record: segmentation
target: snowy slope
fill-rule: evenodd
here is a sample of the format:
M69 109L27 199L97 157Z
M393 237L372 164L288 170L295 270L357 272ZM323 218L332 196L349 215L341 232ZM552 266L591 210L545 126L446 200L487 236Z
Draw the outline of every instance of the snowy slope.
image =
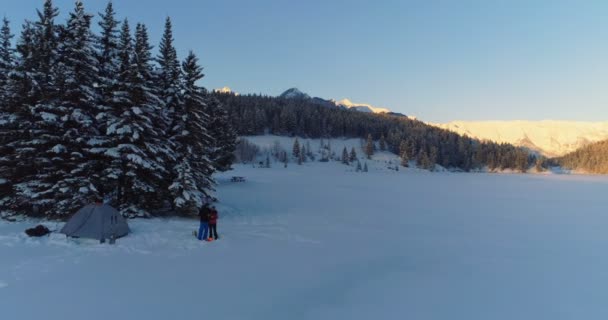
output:
M479 122L457 121L444 124L431 124L439 127L480 139L484 139L499 142L504 142L526 147L548 156L559 156L577 149L592 142L608 139L608 122L583 122L546 120L544 121L483 121Z

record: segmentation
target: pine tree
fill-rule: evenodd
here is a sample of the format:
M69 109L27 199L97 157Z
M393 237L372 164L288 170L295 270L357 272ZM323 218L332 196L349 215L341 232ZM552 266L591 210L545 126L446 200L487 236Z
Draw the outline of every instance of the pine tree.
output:
M14 50L11 45L11 40L13 37L10 30L9 21L5 16L3 19L2 27L0 30L0 117L4 114L6 115L8 112L10 92L9 81L9 74L15 69Z
M160 97L164 105L162 113L167 125L172 133L172 135L177 134L173 125L175 118L180 116L184 113L178 110L181 104L180 97L180 80L181 72L177 55L176 50L173 45L174 40L173 38L171 18L166 17L164 32L159 47L160 54L157 58L159 69L159 75Z
M17 56L15 60L15 71L8 79L8 101L4 106L5 118L1 120L6 122L0 126L0 150L4 156L0 158L0 178L7 180L11 186L10 191L4 201L4 211L11 207L20 210L31 210L31 207L20 205L30 203L31 195L36 195L41 188L36 182L29 183L38 171L49 164L50 160L39 156L40 161L35 161L37 154L36 148L32 148L32 141L39 130L32 130L35 119L30 110L34 103L33 89L35 85L32 76L34 72L35 30L32 23L26 21L23 25L21 33L16 46ZM46 141L38 138L37 146Z
M409 159L406 151L403 151L401 154L401 166L406 167L410 166L409 165Z
M430 160L428 155L425 149L421 149L421 150L418 154L418 156L416 160L417 162L417 166L422 169L430 169L431 167Z
M281 153L281 157L283 164L284 162L284 168L287 168L289 160L289 159L288 155L286 151L284 151Z
M305 154L303 150L301 150L299 154L298 163L300 165L306 161L305 158Z
M214 168L212 163L207 157L207 151L212 142L211 137L207 134L208 117L205 113L205 98L203 89L196 85L197 81L203 78L202 69L198 64L198 59L191 51L182 65L184 80L183 107L185 114L175 123L182 133L178 138L178 148L177 152L179 156L177 170L177 180L171 185L170 189L174 194L174 203L177 209L183 210L191 206L198 208L202 206L204 198L215 183L212 178Z
M352 147L351 150L349 158L349 160L351 163L357 160L357 155L356 151L354 147Z
M298 138L296 136L294 143L293 142L292 154L294 157L294 158L298 159L300 154L300 146Z
M14 59L14 50L11 45L12 35L10 31L8 19L5 16L0 33L0 155L0 180L3 180L0 184L0 210L6 210L2 204L10 202L13 197L12 186L8 184L12 177L9 168L14 167L14 163L11 158L14 158L14 154L10 144L16 138L15 135L19 133L15 128L15 116L11 111L10 105L11 89L9 75L15 70Z
M363 172L368 172L368 168L367 161L364 165L363 170Z
M104 176L110 178L105 183L111 185L115 184L117 205L126 216L148 216L148 209L159 206L159 202L164 199L159 190L166 190L169 179L167 167L158 159L172 153L161 139L163 135L160 129L159 100L154 93L152 83L151 47L148 42L147 30L143 24L137 24L134 45L130 33L128 21L126 19L122 25L119 43L119 70L117 78L117 90L114 94L112 113L115 115L108 122L106 134L109 140L108 149L98 148L97 150L112 158ZM190 174L186 172L181 172L182 179ZM182 170L189 170L189 167L181 167Z
M36 10L39 18L35 25L35 49L32 53L35 64L32 75L36 84L35 89L35 96L40 99L46 99L51 98L60 93L55 82L57 81L56 77L61 75L61 71L54 68L59 61L58 45L59 41L58 37L59 29L55 24L54 20L59 14L58 8L54 7L52 0L46 0L42 11Z
M407 154L408 150L408 145L406 141L405 140L401 140L399 147L399 155L401 156L405 153L406 153L406 157L409 158L409 155Z
M116 47L116 69L113 75L115 81L107 88L111 91L102 92L101 97L107 99L105 102L110 108L102 120L105 124L105 142L106 152L110 155L104 172L101 176L99 183L111 191L106 193L113 195L112 200L114 206L121 209L129 206L129 201L133 200L135 193L133 189L133 176L136 172L133 164L129 164L128 157L128 150L119 146L126 144L133 144L141 132L134 133L129 124L137 122L132 111L133 102L131 96L134 90L131 82L134 78L131 74L137 70L132 64L134 57L133 41L128 20L126 18L122 23L118 43ZM107 56L111 56L112 52L111 45L107 45L101 52L108 51ZM98 59L107 64L110 59L102 58L104 54L98 54ZM100 83L103 82L103 76L100 76ZM138 149L138 153L142 154L144 152ZM113 25L109 21L106 26ZM101 74L103 68L99 68ZM139 124L135 127L141 128ZM111 39L106 42L111 43ZM107 33L111 35L112 31Z
M265 164L265 168L269 168L271 167L270 162L270 158L268 154L266 157Z
M384 134L381 135L380 144L380 150L382 151L386 151L386 142Z
M40 14L40 21L36 26L33 50L46 50L33 55L35 61L32 61L34 92L40 92L40 97L35 93L36 105L30 106L33 117L31 126L40 143L36 145L36 152L28 157L30 162L40 164L27 180L29 186L24 189L25 193L36 194L33 204L39 206L49 214L54 215L71 214L79 207L89 201L90 197L99 191L91 182L99 173L99 162L95 159L89 159L86 153L87 143L99 136L95 123L97 95L94 86L96 82L96 72L90 28L91 16L86 13L81 2L77 2L62 33L61 42L56 47L55 28L52 21L57 11L52 6L51 1L46 1L44 13ZM55 53L57 49L59 59L55 62ZM49 100L56 95L57 99ZM55 87L60 89L55 93Z
M374 153L374 143L371 134L368 134L365 151L366 154L368 159L372 159L371 158Z
M306 162L306 148L305 150L304 145L302 145L302 148L300 150L300 157L302 160L302 162Z
M535 168L537 172L541 172L545 171L544 165L545 159L541 156L537 156L535 162Z
M101 33L96 44L97 73L99 80L97 87L100 93L100 105L104 111L110 112L114 105L114 93L119 90L116 76L119 72L119 47L118 28L119 22L116 20L112 2L110 1L107 5L104 13L99 14L101 21L98 23L101 29Z
M208 133L213 139L211 139L211 144L208 151L210 160L211 160L216 170L222 172L230 170L231 166L234 161L234 152L236 148L236 143L237 135L231 123L227 112L217 98L208 95L206 98L206 107L205 111L209 118L207 129Z
M361 162L357 160L357 164L356 171L358 172L362 171L362 167Z
M348 165L349 163L349 155L347 150L346 147L344 147L342 153L342 157L341 159L342 163Z
M428 157L429 162L428 166L431 170L432 172L435 168L435 166L438 161L438 151L437 147L433 146L430 149L429 159Z

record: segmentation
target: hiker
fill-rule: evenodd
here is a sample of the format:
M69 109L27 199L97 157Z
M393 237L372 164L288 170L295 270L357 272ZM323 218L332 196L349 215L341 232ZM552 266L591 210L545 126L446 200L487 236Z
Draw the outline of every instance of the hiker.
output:
M211 209L210 209L208 204L204 204L202 208L199 210L200 224L198 234L198 239L200 240L207 239L207 236L209 228L209 218L211 214Z
M215 207L216 206L212 206L210 210L209 221L209 242L213 237L216 241L218 239L217 228L218 213Z

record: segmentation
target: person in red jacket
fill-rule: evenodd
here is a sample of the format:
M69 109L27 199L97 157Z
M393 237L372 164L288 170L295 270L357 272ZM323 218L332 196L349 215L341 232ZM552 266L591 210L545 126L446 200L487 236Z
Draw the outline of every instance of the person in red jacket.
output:
M214 207L216 206L212 206L209 215L209 222L208 220L209 226L209 236L208 241L210 241L213 239L218 240L217 227L218 213L216 208Z

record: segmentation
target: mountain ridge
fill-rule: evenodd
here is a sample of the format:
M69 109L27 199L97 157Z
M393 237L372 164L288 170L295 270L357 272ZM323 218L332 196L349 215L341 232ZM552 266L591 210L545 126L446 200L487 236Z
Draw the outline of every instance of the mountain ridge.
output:
M396 113L387 108L374 106L370 104L364 103L357 103L353 102L347 98L341 100L329 99L325 99L317 97L312 97L308 94L301 91L298 88L294 87L288 89L277 97L289 99L301 99L312 100L316 103L326 106L342 108L355 110L360 112L375 113L384 113L399 116L406 116L400 113Z
M608 121L603 122L555 120L499 120L477 121L465 121L459 120L446 123L426 123L454 132L482 140L489 140L500 143L508 143L527 148L540 154L550 157L562 156L592 143L608 139Z

